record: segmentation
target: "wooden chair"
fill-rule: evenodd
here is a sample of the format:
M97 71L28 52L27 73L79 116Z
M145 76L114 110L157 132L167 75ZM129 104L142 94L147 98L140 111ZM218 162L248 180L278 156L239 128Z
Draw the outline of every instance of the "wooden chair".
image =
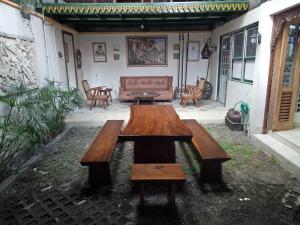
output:
M188 85L186 85L185 94L184 92L181 96L181 100L180 104L184 106L182 107L185 107L186 103L191 100L192 100L194 104L198 107L199 107L201 98L202 98L204 91L205 80L200 80L198 86Z
M102 90L102 87L98 87L90 88L89 84L87 80L83 80L82 82L83 88L87 98L87 100L91 101L90 109L91 111L92 107L96 105L97 101L99 101L99 104L103 105L104 108L106 108L106 104L108 107L108 100L109 96L107 94L103 94L101 90Z

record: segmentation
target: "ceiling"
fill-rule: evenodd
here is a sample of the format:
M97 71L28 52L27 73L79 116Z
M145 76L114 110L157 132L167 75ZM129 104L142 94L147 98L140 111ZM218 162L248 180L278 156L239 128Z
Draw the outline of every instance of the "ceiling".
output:
M223 24L247 11L249 7L249 0L238 0L216 1L211 0L209 1L170 2L156 3L67 3L43 3L39 10L45 15L80 32L99 32L142 31L192 31L211 30L218 26Z

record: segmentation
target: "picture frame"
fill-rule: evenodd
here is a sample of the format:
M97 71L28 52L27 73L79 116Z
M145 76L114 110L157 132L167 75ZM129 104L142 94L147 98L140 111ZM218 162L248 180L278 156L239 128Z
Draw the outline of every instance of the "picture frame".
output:
M119 60L120 59L120 55L118 54L114 54L113 56L114 60Z
M198 41L189 41L188 44L188 61L199 61L200 55L200 42Z
M92 43L93 47L93 54L94 62L107 62L107 58L106 43L102 42L94 42L96 43Z
M177 42L176 44L173 44L173 50L175 51L179 51L180 46Z
M173 59L175 60L179 60L180 57L179 52L175 52L174 54L173 52Z
M135 67L158 66L167 66L167 36L134 36L132 37L127 37L127 41L126 45L127 49L127 67Z

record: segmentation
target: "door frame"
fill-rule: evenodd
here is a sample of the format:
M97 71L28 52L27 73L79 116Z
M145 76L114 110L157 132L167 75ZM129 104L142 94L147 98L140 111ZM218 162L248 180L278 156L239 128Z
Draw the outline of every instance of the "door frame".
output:
M222 39L227 36L228 36L229 40L231 38L230 33L226 33L228 34L221 35L220 38L219 47L220 45L219 50L220 48L219 53L219 61L218 72L218 76L217 80L218 78L217 89L217 101L221 103L225 106L226 104L227 88L228 84L228 80L229 78L227 77L226 85L225 90L224 103L219 100L220 89L221 83L220 79L221 77L221 65L222 49Z
M72 33L68 32L63 30L62 33L62 40L63 46L64 56L66 56L65 48L64 47L65 41L64 37L66 36L64 35L70 35L72 38L72 46L73 52L74 64L75 74L76 84L76 88L78 88L78 82L77 69L77 65L75 51L74 37ZM70 88L69 79L68 68L67 64L66 57L64 57L66 71L67 83L68 91ZM69 56L70 58L70 55Z
M270 104L272 114L269 119L270 124L270 128L274 131L287 130L292 129L294 125L294 116L297 98L298 88L299 83L300 63L296 59L300 57L300 43L298 37L297 44L298 46L295 53L295 61L294 75L292 79L292 84L293 83L291 87L283 87L282 84L284 76L284 70L286 59L287 48L289 32L289 26L300 22L300 16L288 22L283 26L276 45L275 49L273 69L273 75L272 79L273 81L271 97L272 96ZM288 121L279 121L280 108L281 104L281 98L283 92L291 92L291 104L289 108L289 117Z

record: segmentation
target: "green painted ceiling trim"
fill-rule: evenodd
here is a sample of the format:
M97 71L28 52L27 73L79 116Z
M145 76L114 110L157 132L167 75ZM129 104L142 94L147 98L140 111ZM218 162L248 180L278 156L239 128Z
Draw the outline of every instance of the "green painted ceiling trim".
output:
M42 12L46 14L79 14L86 15L105 14L109 15L130 14L175 14L190 13L194 13L227 12L240 12L247 11L249 6L249 0L239 0L235 1L230 0L226 1L212 1L190 2L180 2L158 3L43 3L42 8Z

